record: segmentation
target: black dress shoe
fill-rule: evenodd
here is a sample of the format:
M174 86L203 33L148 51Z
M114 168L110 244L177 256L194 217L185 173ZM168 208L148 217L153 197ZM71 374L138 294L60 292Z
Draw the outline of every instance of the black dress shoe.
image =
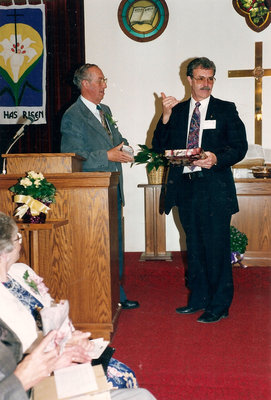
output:
M131 309L138 308L140 306L138 302L136 301L131 301L127 299L128 300L124 300L126 301L120 303L122 307L122 309Z
M188 306L183 306L185 307L176 308L176 312L180 314L191 314L195 313L204 309L203 307L199 308L192 307Z
M217 315L210 312L206 311L197 319L197 322L206 323L212 323L217 322L222 319L228 317L228 311L221 313Z

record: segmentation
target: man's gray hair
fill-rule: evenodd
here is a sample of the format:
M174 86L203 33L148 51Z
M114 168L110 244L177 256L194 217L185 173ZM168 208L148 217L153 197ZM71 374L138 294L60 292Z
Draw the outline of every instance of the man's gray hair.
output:
M15 222L11 217L7 215L2 212L0 212L0 254L7 253L11 252L14 248L14 237L18 230L17 226Z
M86 63L78 68L75 72L74 74L73 83L77 86L79 90L81 90L82 82L82 80L89 79L89 73L88 69L92 67L99 67L95 64Z
M216 67L213 61L212 61L205 57L199 57L201 58L196 58L191 61L188 65L187 67L187 71L186 75L191 77L192 79L193 75L193 70L199 67L200 67L203 69L212 69L215 76L216 71Z

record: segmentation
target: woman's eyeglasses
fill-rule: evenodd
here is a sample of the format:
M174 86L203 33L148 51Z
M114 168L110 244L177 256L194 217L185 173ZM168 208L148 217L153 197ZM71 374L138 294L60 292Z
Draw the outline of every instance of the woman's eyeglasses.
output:
M20 243L18 244L22 244L22 235L19 231L17 234L17 238L13 241L17 241Z

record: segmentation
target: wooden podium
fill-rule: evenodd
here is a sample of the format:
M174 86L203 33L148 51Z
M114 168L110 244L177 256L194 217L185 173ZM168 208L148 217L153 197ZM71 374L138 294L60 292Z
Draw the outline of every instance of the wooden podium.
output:
M57 190L56 204L51 204L46 223L42 228L34 224L20 224L24 238L22 256L20 261L28 263L31 258L30 250L31 246L31 232L35 231L38 257L32 257L33 267L44 279L45 284L50 288L51 295L57 299L68 299L70 303L70 316L76 328L85 331L90 331L93 338L102 336L109 341L120 310L119 301L118 234L117 209L117 201L118 173L96 172L73 172L73 168L78 169L78 157L74 154L40 154L12 155L17 173L13 173L11 164L8 159L7 165L8 174L0 177L0 202L2 211L12 216L16 205L12 200L13 195L8 189L30 170L43 173L45 163L44 159L46 155L47 161L45 178L54 184ZM23 161L22 157L26 160L28 169ZM50 169L53 164L54 172ZM49 162L54 158L54 163ZM57 158L59 162L56 167Z

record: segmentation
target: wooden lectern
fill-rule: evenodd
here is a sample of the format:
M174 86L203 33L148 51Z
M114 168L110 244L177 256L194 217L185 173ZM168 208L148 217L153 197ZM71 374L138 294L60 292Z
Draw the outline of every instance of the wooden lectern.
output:
M43 227L33 224L20 224L24 238L21 262L32 263L32 267L44 278L45 283L50 289L51 295L57 299L68 299L70 303L70 316L76 328L85 331L90 331L93 337L103 337L109 341L120 310L119 301L118 234L117 209L117 201L118 173L100 172L74 172L74 169L80 171L80 157L73 154L59 154L31 154L5 155L14 161L7 160L7 175L2 175L0 181L0 197L1 211L13 216L16 205L12 200L13 194L7 189L17 182L20 177L25 176L25 171L46 172L45 176L47 180L54 184L57 190L56 204L51 204L47 217L47 221ZM30 232L35 232L38 258L30 254L29 248Z
M242 232L246 233L248 240L248 244L243 263L248 266L271 266L271 183L271 179L243 178L245 179L235 179L235 182L239 205L240 211L232 216L232 224Z

